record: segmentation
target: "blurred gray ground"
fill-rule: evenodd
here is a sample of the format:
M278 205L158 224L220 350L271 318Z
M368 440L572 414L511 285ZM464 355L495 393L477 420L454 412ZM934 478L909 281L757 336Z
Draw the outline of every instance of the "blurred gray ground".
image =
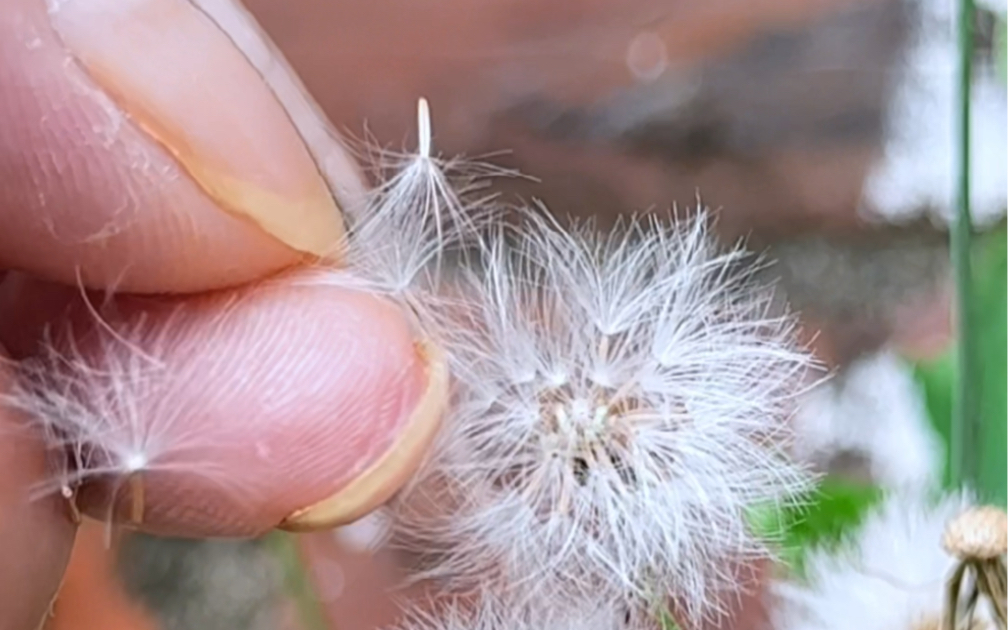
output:
M164 630L278 630L283 588L283 572L277 557L260 541L195 541L132 535L123 546L120 555L120 573L128 592L146 605L161 623Z

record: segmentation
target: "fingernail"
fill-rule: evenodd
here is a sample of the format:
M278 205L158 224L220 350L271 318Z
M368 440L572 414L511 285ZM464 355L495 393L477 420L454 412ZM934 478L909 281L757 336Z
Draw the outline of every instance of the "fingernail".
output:
M431 345L417 346L426 364L427 388L399 437L390 449L358 478L329 498L292 514L279 525L280 529L291 531L314 531L349 524L368 514L391 498L417 470L426 454L439 428L448 397L448 369L443 354Z
M51 21L73 57L129 118L174 156L185 170L222 209L250 220L293 249L312 255L333 255L345 234L339 206L321 173L321 167L302 129L312 125L324 131L323 118L305 122L306 109L291 112L261 70L235 42L251 42L254 24L228 2L211 2L215 12L234 11L237 16L228 26L244 32L226 33L212 13L188 0L47 0ZM297 89L296 80L290 79L284 89ZM265 65L261 51L256 51L259 62ZM318 133L309 140L318 143Z

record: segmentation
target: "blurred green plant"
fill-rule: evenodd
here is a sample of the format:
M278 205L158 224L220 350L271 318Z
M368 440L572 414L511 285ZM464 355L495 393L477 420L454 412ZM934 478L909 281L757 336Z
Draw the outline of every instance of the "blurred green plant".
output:
M680 630L680 627L670 613L663 611L660 615L659 619L662 630Z
M977 485L981 419L979 412L980 365L979 342L974 324L974 280L972 268L973 248L973 225L971 213L971 178L972 172L971 149L971 109L975 8L973 0L958 0L958 103L956 172L955 213L950 228L950 252L955 282L956 330L956 355L955 386L953 390L953 411L948 444L948 466L950 482L956 487Z
M975 241L973 249L972 328L977 341L977 382L974 390L978 398L977 408L980 421L978 445L975 452L966 455L977 458L977 477L974 488L983 500L1008 505L1008 231L1004 224ZM915 373L924 393L927 409L934 427L947 446L952 434L954 389L957 378L955 353L953 349L936 360L917 364ZM944 481L948 488L954 485L950 472L950 453L946 449Z
M998 69L1003 83L1008 83L1008 16L1000 15L998 18L995 33L995 53Z
M810 493L792 505L770 507L752 510L750 514L750 525L758 536L774 543L780 562L789 574L801 578L805 573L805 557L808 552L815 549L833 549L842 542L848 533L859 525L865 515L882 497L882 492L877 486L848 481L834 477L827 477Z

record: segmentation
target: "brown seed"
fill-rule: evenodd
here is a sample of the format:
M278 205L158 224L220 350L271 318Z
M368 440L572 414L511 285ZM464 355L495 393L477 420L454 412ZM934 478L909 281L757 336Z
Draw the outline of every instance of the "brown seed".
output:
M991 506L982 506L969 509L951 521L946 527L942 542L944 550L961 560L989 560L1005 554L1008 549L1008 515L999 508Z

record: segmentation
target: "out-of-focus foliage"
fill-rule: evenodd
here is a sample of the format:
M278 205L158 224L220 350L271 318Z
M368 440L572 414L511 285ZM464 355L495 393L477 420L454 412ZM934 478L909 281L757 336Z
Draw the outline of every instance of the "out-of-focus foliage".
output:
M660 618L660 622L663 630L680 630L680 627L672 617L669 613L663 613Z
M805 553L813 548L833 547L842 541L846 533L859 525L867 510L876 504L882 496L881 490L874 486L845 481L837 478L827 478L802 501L790 506L777 509L769 508L753 510L749 522L758 534L777 543L779 558L785 567L799 576L803 575Z
M996 31L995 52L1000 73L1003 82L1008 83L1008 17L1004 16L1000 16L997 24Z
M1005 505L1007 500L1008 452L1008 288L1008 234L1003 226L976 240L974 259L974 325L980 344L980 412L982 417L981 450L975 455L980 458L980 475L978 491L982 499ZM923 387L930 417L946 445L951 431L953 388L956 376L953 350L934 361L921 364L916 369L918 378ZM946 484L948 480L948 467L946 458Z

